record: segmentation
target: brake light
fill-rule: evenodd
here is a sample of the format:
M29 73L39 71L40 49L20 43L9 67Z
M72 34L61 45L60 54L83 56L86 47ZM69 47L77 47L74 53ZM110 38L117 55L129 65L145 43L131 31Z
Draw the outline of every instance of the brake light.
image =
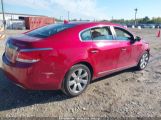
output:
M51 50L51 48L44 48L46 49L43 48L41 49L30 49L22 50L19 52L18 52L17 56L16 61L20 62L29 63L33 63L37 62L41 60L42 56L43 55L45 51Z
M40 52L36 51L37 52L32 51L34 52L19 52L17 56L17 59L16 60L20 62L32 63L40 61L41 57L41 56Z

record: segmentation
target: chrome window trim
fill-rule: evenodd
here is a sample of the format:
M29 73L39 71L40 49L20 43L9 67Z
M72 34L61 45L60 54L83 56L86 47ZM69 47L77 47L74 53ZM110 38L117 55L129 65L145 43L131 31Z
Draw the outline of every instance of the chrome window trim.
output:
M108 42L109 41L118 42L116 41L121 42L126 42L124 41L129 42L131 41L129 40L117 40L116 37L116 33L114 28L116 28L114 27L122 29L126 31L132 35L134 38L134 36L131 32L124 28L119 26L107 25L99 25L91 27L81 30L79 33L79 40L82 42L98 42L105 41ZM103 27L109 27L111 31L113 38L112 40L85 40L87 41L83 40L82 41L81 35L82 33L93 28L98 28L99 26L100 28Z
M54 49L52 48L32 48L30 49L20 49L19 53L20 52L26 52L39 51L52 50Z
M111 27L114 27L111 25L99 25L91 27L81 30L79 33L79 40L82 42L92 42L99 41L97 42L102 41L114 41L115 40L114 37L113 33L111 29ZM82 33L88 30L95 28L102 28L103 27L109 27L112 34L113 40L82 40L81 35Z

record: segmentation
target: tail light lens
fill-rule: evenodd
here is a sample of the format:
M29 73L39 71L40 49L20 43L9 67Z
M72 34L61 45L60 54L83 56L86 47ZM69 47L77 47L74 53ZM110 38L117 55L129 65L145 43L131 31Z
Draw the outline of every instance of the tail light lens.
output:
M36 51L37 52L32 51L34 52L19 52L17 56L17 59L16 60L20 62L32 63L40 61L41 57L41 56L40 52Z
M16 61L20 62L29 63L34 63L40 61L45 51L46 54L46 51L52 50L52 48L44 48L46 49L42 48L44 49L31 49L21 50L17 55Z

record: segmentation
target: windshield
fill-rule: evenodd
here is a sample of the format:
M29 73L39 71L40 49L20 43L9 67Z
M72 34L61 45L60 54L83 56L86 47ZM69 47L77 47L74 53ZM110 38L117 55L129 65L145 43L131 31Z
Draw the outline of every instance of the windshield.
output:
M27 33L26 34L33 37L44 38L50 37L50 36L62 31L66 29L71 28L75 26L74 24L54 24L50 25L39 28Z

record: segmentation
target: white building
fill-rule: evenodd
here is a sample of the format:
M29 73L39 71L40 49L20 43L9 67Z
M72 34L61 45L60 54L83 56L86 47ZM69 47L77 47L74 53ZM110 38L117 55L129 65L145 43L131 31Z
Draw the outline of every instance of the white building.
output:
M36 17L41 16L42 18L42 15L36 15L26 14L12 13L5 13L4 16L5 16L6 24L6 28L11 29L21 29L25 28L25 24L23 19L21 18L26 17ZM3 26L3 15L1 11L0 14L0 27Z

